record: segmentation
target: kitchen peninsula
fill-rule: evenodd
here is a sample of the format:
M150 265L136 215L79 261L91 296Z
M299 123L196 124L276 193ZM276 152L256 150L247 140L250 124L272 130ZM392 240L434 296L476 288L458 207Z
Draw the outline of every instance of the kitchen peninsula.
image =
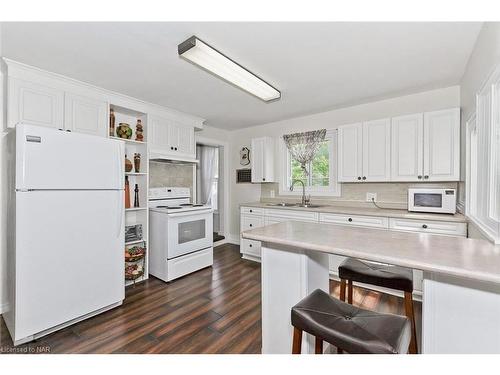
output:
M423 296L422 353L500 353L500 246L481 240L422 233L411 233L316 223L287 221L242 232L242 238L262 242L262 353L291 353L292 327L290 323L290 308L318 287L328 292L329 264L329 253L406 267L424 271ZM311 354L314 349L314 339L305 335L303 347Z

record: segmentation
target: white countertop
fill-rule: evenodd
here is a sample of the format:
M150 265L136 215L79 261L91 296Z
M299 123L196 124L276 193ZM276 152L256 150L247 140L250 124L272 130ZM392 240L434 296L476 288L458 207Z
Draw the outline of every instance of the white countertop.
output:
M329 224L298 222L288 221L242 232L242 237L268 243L288 246L375 261L426 271L446 274L475 280L500 283L500 245L493 245L489 241L430 234L400 232Z
M401 209L394 209L355 207L331 205L322 205L321 207L313 208L306 208L294 206L288 207L277 206L269 202L251 202L240 204L240 207L256 207L270 209L277 209L314 212L325 213L348 214L356 215L375 216L398 218L402 218L418 220L429 220L455 222L467 222L467 218L461 214L449 214L421 213L411 212Z

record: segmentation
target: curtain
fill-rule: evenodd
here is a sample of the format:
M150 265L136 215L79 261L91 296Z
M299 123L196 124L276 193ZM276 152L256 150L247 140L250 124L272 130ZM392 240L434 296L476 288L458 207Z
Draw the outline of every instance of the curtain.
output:
M216 160L218 149L214 147L199 145L197 147L197 158L199 162L197 169L197 199L199 203L206 204L211 204L212 191L216 173Z

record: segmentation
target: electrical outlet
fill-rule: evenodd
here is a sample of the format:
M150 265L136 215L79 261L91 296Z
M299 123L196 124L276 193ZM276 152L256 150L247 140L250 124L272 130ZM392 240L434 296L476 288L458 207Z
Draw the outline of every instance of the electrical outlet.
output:
M377 199L377 193L366 193L366 201L368 202L372 202L372 198L376 203Z

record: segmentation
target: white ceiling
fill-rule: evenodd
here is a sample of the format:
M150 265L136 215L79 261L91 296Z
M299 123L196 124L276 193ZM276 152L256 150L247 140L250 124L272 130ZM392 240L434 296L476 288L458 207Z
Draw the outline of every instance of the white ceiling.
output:
M228 129L236 129L322 111L359 102L458 84L462 75L482 23L212 23L3 23L3 56L154 103L203 117L208 125ZM282 100L267 104L232 86L179 58L177 54L177 45L194 34L281 90Z

